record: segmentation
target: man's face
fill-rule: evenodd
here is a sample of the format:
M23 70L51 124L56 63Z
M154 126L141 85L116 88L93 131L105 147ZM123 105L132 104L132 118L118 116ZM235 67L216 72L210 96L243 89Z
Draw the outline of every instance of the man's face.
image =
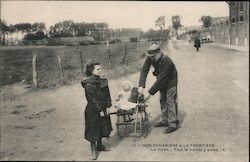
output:
M158 53L154 54L156 55L150 56L150 58L153 62L157 62L160 58L161 54L159 51Z

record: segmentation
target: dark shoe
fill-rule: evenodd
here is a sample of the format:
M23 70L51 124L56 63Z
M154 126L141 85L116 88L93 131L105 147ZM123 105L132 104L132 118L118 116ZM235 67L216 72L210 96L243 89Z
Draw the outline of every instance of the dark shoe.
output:
M169 125L165 123L164 124L161 120L161 122L155 124L154 127L168 127Z
M178 129L173 127L169 127L162 133L167 134L173 132L177 130Z
M99 145L97 148L98 151L111 151L111 150L103 145Z

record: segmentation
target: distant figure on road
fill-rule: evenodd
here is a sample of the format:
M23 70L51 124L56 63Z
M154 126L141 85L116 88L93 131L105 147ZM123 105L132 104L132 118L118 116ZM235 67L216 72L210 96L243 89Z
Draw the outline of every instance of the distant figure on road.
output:
M149 90L145 92L144 97L145 95L145 100L148 100L152 94L153 95L159 91L160 93L160 100L162 116L162 121L161 121L153 126L158 127L167 127L167 129L162 133L170 133L176 130L177 130L178 124L177 113L178 109L177 98L177 71L175 66L171 59L166 55L164 55L160 50L160 46L156 43L154 43L149 46L146 60L145 60L140 76L138 92L142 94L145 87L146 80L151 64L154 68L153 76L154 75L155 75L157 79L150 89Z
M109 137L111 130L112 132L112 127L110 118L109 113L110 112L109 108L112 106L111 101L110 93L107 79L100 78L100 76L102 69L101 65L98 63L90 63L86 66L86 70L85 72L88 77L89 75L89 78L81 82L82 85L85 90L85 93L87 101L87 105L85 111L85 139L87 139L91 144L91 153L92 160L96 160L98 155L96 151L110 151L110 149L106 148L102 143L102 137L110 138Z
M201 48L201 42L199 38L197 36L194 43L194 46L196 49L198 53L200 46Z

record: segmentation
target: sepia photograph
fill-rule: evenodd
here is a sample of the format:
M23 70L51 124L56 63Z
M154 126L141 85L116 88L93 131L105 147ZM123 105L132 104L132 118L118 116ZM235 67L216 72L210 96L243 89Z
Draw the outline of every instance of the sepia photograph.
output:
M249 1L99 1L13 0L0 0L0 161L129 161L222 162L249 162Z

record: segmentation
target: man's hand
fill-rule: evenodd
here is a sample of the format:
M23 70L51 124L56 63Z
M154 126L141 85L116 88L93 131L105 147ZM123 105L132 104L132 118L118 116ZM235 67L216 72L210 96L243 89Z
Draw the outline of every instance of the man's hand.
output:
M102 110L100 113L101 118L102 117L104 116L104 112Z
M110 113L110 108L107 108L107 115L111 114Z
M148 101L150 99L151 95L147 90L145 96L145 101Z
M138 87L138 92L139 94L143 94L143 87Z

